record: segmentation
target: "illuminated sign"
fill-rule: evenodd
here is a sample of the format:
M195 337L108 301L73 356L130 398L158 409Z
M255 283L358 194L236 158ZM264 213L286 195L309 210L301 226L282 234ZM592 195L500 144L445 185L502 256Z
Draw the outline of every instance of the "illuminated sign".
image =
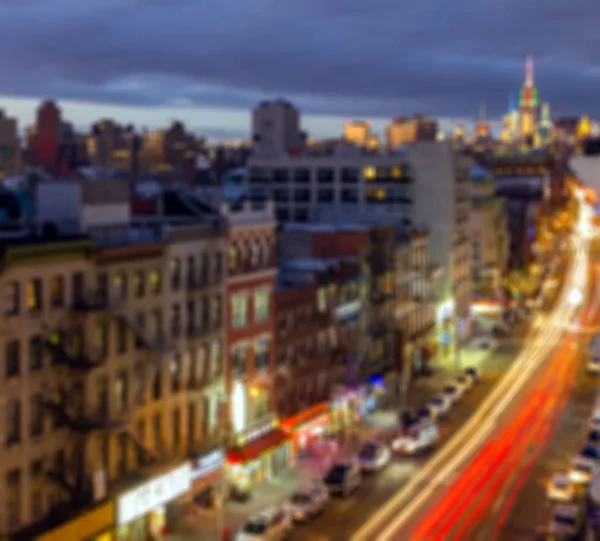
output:
M216 450L192 462L193 466L192 473L192 480L196 480L209 474L222 467L224 460L224 453L220 450Z
M337 317L341 319L351 317L359 313L362 305L362 302L359 300L349 302L345 303L337 307L335 312Z
M145 515L152 510L169 502L188 491L191 486L191 465L187 463L167 473L153 479L120 497L117 502L117 519L118 525L123 525Z

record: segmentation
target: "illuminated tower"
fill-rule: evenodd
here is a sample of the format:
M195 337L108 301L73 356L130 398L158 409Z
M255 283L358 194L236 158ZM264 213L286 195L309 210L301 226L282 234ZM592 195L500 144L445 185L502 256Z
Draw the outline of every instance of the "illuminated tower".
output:
M537 110L539 103L538 91L535 87L534 80L534 73L533 58L527 55L526 61L525 76L525 81L520 93L519 106L519 132L520 136L529 138L534 136L537 131Z
M544 146L551 142L552 134L552 122L550 112L550 107L548 103L543 103L541 106L540 120L539 127L540 145Z
M487 122L486 107L484 102L480 106L479 121L476 127L476 136L479 138L486 138L490 137L491 133L491 126Z

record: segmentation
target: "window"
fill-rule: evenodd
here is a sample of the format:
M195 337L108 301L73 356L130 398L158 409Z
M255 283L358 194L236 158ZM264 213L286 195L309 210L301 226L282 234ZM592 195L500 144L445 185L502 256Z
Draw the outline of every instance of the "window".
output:
M187 285L188 289L194 289L196 282L196 264L194 256L188 256L187 261Z
M84 276L82 272L77 272L72 275L72 293L74 306L81 306L85 301L85 281Z
M293 175L295 183L306 183L310 182L310 170L305 168L300 168L302 169L294 169Z
M215 256L215 279L218 280L220 279L223 273L223 256L222 252L218 251ZM204 256L208 259L208 255Z
M289 215L290 217L289 209L285 208L277 208L276 211L276 216L277 222L281 223L285 223L289 221Z
M262 252L263 258L263 265L266 269L267 268L271 267L273 263L272 264L271 258L272 260L271 253L272 255L271 247L267 241L263 246Z
M157 369L154 375L152 389L152 398L155 400L159 400L162 395L162 373L160 369Z
M217 374L221 373L222 369L222 357L221 359L222 352L221 341L217 339L211 342L210 351L210 364L211 370L213 374Z
M120 372L115 381L115 405L118 412L122 412L126 411L128 404L128 378L126 372Z
M255 366L256 370L267 370L269 365L269 341L266 339L262 339L255 342Z
M21 404L19 400L15 399L8 399L6 406L6 444L11 445L21 441Z
M10 316L19 314L21 306L20 291L21 291L19 282L13 280L8 286L8 293L7 295L9 304L6 315Z
M178 338L181 333L181 306L177 303L173 303L171 310L171 320L170 324L171 330L171 336L174 338Z
M341 193L341 201L345 203L353 203L358 202L358 192L357 190L347 189L343 189Z
M96 280L96 288L97 302L103 306L107 304L109 291L108 290L109 285L107 273L102 272L97 275Z
M181 262L179 258L173 258L170 262L170 272L171 288L174 290L178 290L181 285Z
M248 313L248 300L246 295L235 295L232 299L232 315L231 324L234 329L245 327L247 325Z
M30 415L30 432L31 436L37 436L42 434L44 429L44 417L45 407L43 395L41 393L37 393L31 396Z
M65 280L63 276L58 275L54 276L50 280L50 305L54 308L59 308L65 305Z
M22 491L21 486L21 472L19 469L9 470L6 476L5 484L6 488L6 530L10 531L18 529L21 525L21 495Z
M150 316L149 335L150 339L156 342L162 341L163 335L163 320L162 313L161 309L157 308L151 312Z
M358 183L359 177L359 173L358 169L354 168L342 168L341 173L341 183Z
M275 183L288 183L289 181L289 170L285 169L278 168L274 170L273 174L273 178Z
M161 291L162 282L161 278L161 274L159 270L155 269L150 272L149 277L149 286L151 294L159 294Z
M95 332L95 350L97 355L102 359L108 356L108 322L102 322L97 324Z
M285 189L276 189L278 190L274 190L274 200L277 202L288 202L289 200L289 190Z
M204 330L209 329L211 324L210 315L211 317L211 302L209 298L205 296L202 300L201 307L201 325Z
M242 377L246 374L247 370L247 347L244 345L238 345L233 348L232 354L232 361L233 375L236 377Z
M334 179L334 170L331 168L319 168L317 172L317 182L322 183L332 183Z
M254 318L255 322L263 322L269 319L269 310L270 292L267 290L262 290L254 293Z
M179 408L175 408L172 413L172 419L173 441L173 450L177 451L181 444L181 411Z
M43 340L41 336L32 336L29 340L29 367L31 371L40 370L43 366L43 355L44 351Z
M116 346L117 350L117 354L123 355L127 350L128 340L128 328L126 322L122 318L118 318L116 322L117 334L117 342Z
M208 253L202 253L200 260L201 269L200 267L200 280L203 285L207 285L210 281L210 259ZM222 268L216 268L214 272L218 275L222 272ZM216 265L220 267L222 263L220 262L216 262ZM217 256L221 257L220 252Z
M211 319L213 327L217 328L221 325L222 319L222 299L221 295L216 295L212 302L212 314Z
M175 353L171 361L169 366L170 370L171 386L171 391L174 393L178 393L181 387L182 371L182 362L180 353Z
M187 334L190 336L194 335L196 331L196 306L195 301L191 300L186 303L186 318Z
M26 292L27 298L27 307L29 311L38 311L42 309L43 305L42 283L41 279L37 278L27 282Z
M238 249L234 246L229 246L229 273L233 273L237 272L239 265L239 260L238 262L239 256Z
M120 301L126 300L127 296L127 277L125 273L121 272L116 274L113 280L113 286L115 298Z
M318 192L317 196L318 202L323 203L329 203L333 202L334 198L334 194L333 190L327 189L319 189Z
M260 256L260 246L256 243L254 243L251 248L251 263L252 269L258 269L260 265L261 261Z
M9 379L13 377L18 377L20 373L20 359L21 355L20 346L20 342L17 340L10 340L5 347L5 363L6 361L5 370L6 378Z
M311 194L310 190L304 189L298 189L294 190L294 198L295 202L308 203L310 202L311 198Z
M145 293L145 276L143 270L135 271L134 278L134 282L133 286L134 290L134 296L137 298L142 298Z

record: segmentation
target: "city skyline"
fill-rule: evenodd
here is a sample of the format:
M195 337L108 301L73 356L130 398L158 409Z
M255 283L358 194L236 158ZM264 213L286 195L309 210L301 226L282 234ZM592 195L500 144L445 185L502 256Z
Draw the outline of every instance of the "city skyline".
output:
M593 88L600 78L587 51L594 50L581 26L594 19L591 6L561 23L560 31L569 32L569 49L564 48L554 21L563 18L556 8L539 2L485 7L472 3L452 7L430 0L410 9L381 1L364 8L354 4L323 7L312 1L299 6L263 1L225 13L223 4L197 6L183 1L175 12L172 2L155 1L142 11L139 2L121 0L70 5L67 1L52 10L35 1L3 7L3 15L13 22L1 39L11 54L2 59L3 75L0 85L0 96L40 99L55 98L76 125L85 125L116 105L125 106L123 121L156 127L178 117L196 131L206 131L210 138L221 139L249 134L248 111L262 98L286 97L304 112L305 128L318 137L338 135L345 119L370 119L378 132L378 120L420 112L445 120L475 121L479 104L485 101L491 119L498 119L505 112L509 95L517 91L522 82L524 56L533 53L542 100L550 102L561 114L598 114ZM26 124L30 117L13 100L0 97L0 104ZM357 27L370 39L355 40ZM69 100L82 101L86 104L72 107ZM69 46L65 47L64 36L69 36ZM547 42L548 34L558 38ZM460 38L453 37L460 27Z

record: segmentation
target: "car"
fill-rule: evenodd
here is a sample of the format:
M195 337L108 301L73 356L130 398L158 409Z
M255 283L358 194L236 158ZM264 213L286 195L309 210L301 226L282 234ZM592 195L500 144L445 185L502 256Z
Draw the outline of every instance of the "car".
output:
M451 400L446 396L442 394L430 400L428 403L432 409L436 410L438 417L442 417L447 414L450 410L453 404Z
M428 423L435 422L439 416L437 408L434 408L429 405L425 405L417 411L417 418L420 423Z
M482 376L482 373L480 369L476 367L469 367L464 370L464 375L470 378L474 383L479 382Z
M595 463L587 459L583 459L577 456L572 462L570 471L569 472L569 477L572 482L579 485L585 485L590 483L596 471Z
M362 470L366 472L373 472L378 471L385 467L390 462L391 454L389 448L385 445L381 443L373 441L369 441L362 446L357 456L358 462Z
M324 484L326 485L330 494L337 494L346 497L359 488L362 483L361 467L352 462L338 462L333 465L323 479Z
M575 494L575 487L568 475L564 474L555 474L550 480L547 485L547 489L546 491L547 497L550 501L559 502L564 502L568 503L574 500Z
M596 409L588 421L588 428L592 430L596 429L600 429L600 409Z
M588 431L586 438L587 443L590 443L594 445L600 445L600 429L594 429Z
M391 446L393 451L399 453L411 455L436 446L439 440L439 428L432 424L424 427L416 427L407 433L392 440Z
M301 485L291 496L287 507L294 522L307 522L326 509L330 502L329 492L326 486L320 481L312 481Z
M454 380L453 384L457 386L461 391L463 395L472 389L474 383L472 379L464 375L458 375Z
M578 507L573 505L558 505L553 511L548 528L550 534L556 536L574 539L579 535L581 527L581 514Z
M600 458L600 450L596 446L592 444L586 443L580 450L578 457L583 460L589 460L593 464L597 463Z
M236 541L285 541L290 538L293 526L290 514L280 508L273 508L251 516L236 536Z
M452 404L457 403L462 396L461 392L457 386L453 384L448 384L442 389L442 394L450 400Z

